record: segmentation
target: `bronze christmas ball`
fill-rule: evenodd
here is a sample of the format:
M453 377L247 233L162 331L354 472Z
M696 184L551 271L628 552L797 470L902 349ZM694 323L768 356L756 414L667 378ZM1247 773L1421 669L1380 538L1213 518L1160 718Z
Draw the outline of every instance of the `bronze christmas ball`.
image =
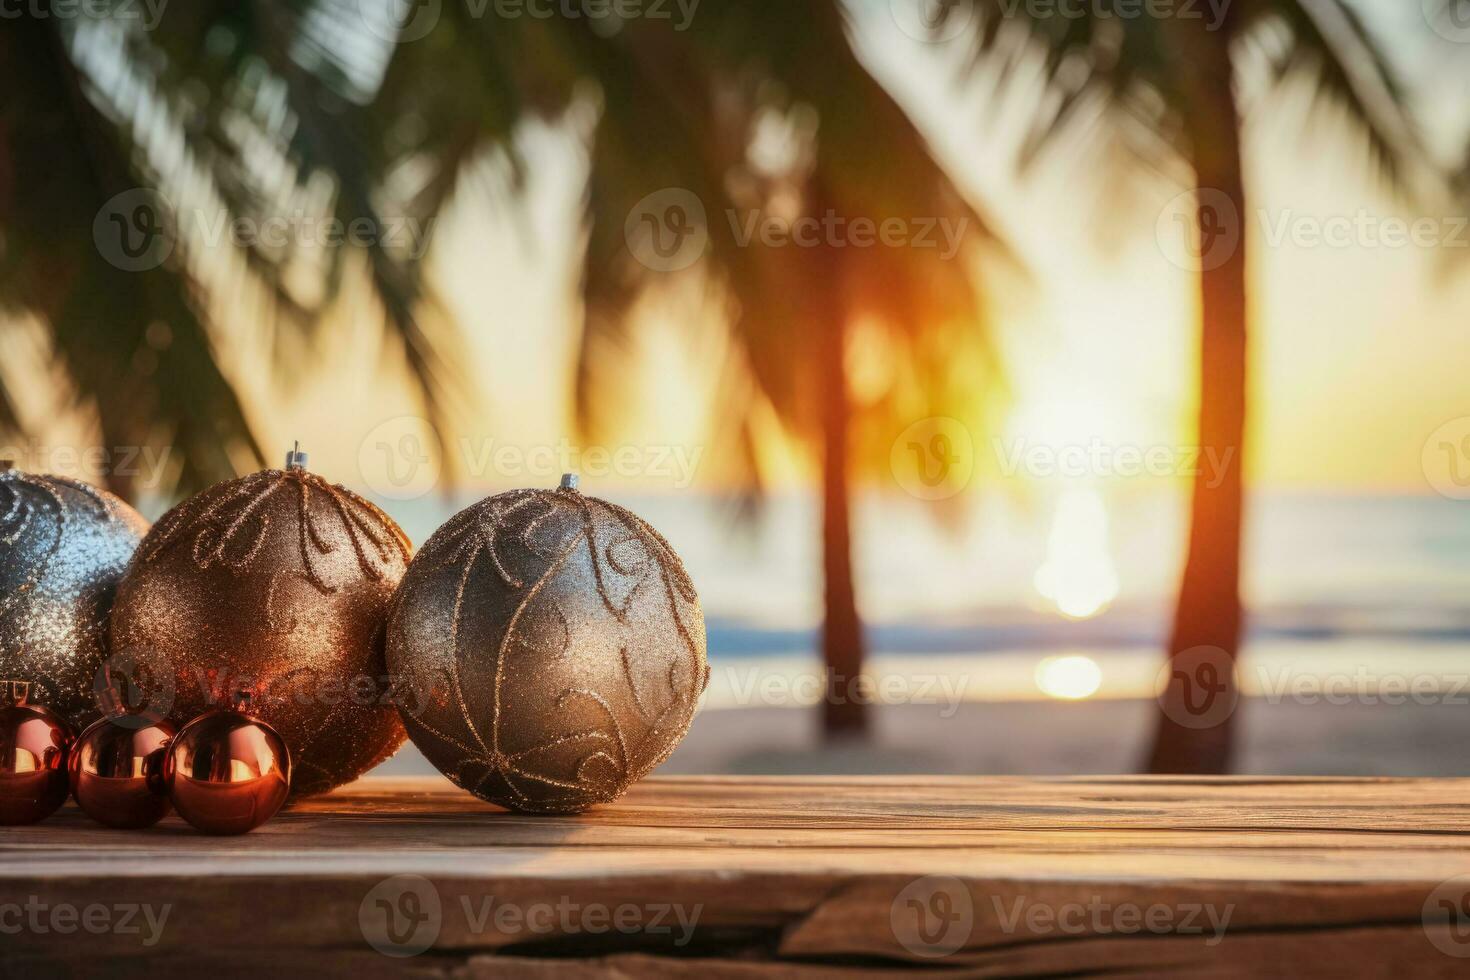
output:
M205 713L182 727L166 748L162 779L170 800L183 819L201 832L218 835L245 834L269 820L285 804L292 780L290 752L280 734L259 719L235 710L221 709Z
M83 726L100 715L93 693L94 681L107 656L107 621L119 580L149 526L130 506L111 494L71 479L23 473L0 461L0 677L24 680L32 684L31 701L43 704L75 724Z
M72 794L79 807L93 819L107 826L122 829L138 829L151 826L167 815L171 808L163 783L163 767L167 747L176 730L169 721L126 715L99 719L83 732L70 751L69 765Z
M67 767L68 755L76 735L66 720L43 706L28 703L28 682L0 680L0 825L12 826L34 823L50 815L65 802L68 788Z
M410 558L410 542L395 523L368 501L311 473L299 459L285 470L265 471L214 486L168 512L145 539L119 589L112 622L113 656L137 664L138 682L150 704L172 706L164 712L179 725L211 709L228 706L231 693L244 687L253 693L252 711L284 737L297 768L292 792L302 795L321 793L353 780L394 753L405 738L393 701L382 650L388 606ZM158 677L173 690L160 692Z
M669 755L687 731L708 676L704 620L695 589L677 554L651 526L621 507L577 493L571 480L559 491L517 491L492 497L460 513L431 537L413 562L398 592L389 625L388 668L409 694L399 702L414 744L456 784L497 805L526 812L566 814L616 799Z

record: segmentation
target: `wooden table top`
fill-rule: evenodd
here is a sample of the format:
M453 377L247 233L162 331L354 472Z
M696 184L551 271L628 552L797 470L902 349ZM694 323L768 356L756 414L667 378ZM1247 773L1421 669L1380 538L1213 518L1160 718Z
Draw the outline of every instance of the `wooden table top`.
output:
M88 957L108 955L108 970L141 973L189 965L231 976L273 967L299 975L719 975L881 973L918 966L971 975L1067 975L1079 973L1359 974L1470 976L1470 780L1226 778L650 778L617 803L578 817L530 817L499 811L437 779L363 781L329 796L301 802L245 838L204 838L173 817L147 832L105 831L70 806L41 825L0 829L0 970L26 976L86 971Z

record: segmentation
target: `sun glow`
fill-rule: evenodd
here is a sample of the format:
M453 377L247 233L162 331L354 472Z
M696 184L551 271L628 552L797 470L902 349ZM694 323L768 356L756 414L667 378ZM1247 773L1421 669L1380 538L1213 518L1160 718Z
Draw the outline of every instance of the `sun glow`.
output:
M1044 693L1051 697L1064 700L1080 700L1088 698L1098 691L1102 682L1102 672L1100 666L1089 657L1077 655L1044 658L1037 666L1035 676L1037 687Z
M1118 595L1120 583L1108 549L1108 516L1101 497L1095 490L1068 490L1059 500L1048 542L1047 558L1035 575L1034 582L1037 592L1052 603L1064 616L1074 619L1090 618L1105 610Z

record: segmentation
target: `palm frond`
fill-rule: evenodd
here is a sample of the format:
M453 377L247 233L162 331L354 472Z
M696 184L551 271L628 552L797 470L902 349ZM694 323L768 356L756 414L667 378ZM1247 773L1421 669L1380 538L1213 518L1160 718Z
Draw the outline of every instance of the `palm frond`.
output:
M857 59L838 3L730 6L703 15L685 37L644 25L628 25L614 41L588 35L568 41L598 81L601 113L593 141L588 197L589 237L583 280L587 311L579 379L584 418L597 351L625 346L631 307L645 293L701 276L720 287L737 357L756 383L742 403L721 402L735 432L748 425L751 414L769 404L792 432L803 436L815 429L808 366L818 354L805 300L813 291L812 251L747 237L755 222L772 214L883 222L951 231L956 254L920 247L843 250L841 292L848 317L882 323L909 368L932 363L917 355L922 344L947 336L952 360L964 336L984 337L986 324L975 276L975 247L989 246L991 260L1014 262L989 222L960 195L912 122ZM648 195L670 188L689 193L703 209L707 251L698 266L677 274L644 268L631 256L623 221ZM783 127L796 147L775 169L751 159L761 126ZM923 380L939 390L934 372Z
M158 269L130 273L108 262L86 233L112 196L148 184L151 177L137 153L132 129L101 113L73 59L71 30L58 20L22 18L8 26L1 41L0 71L9 95L0 127L6 170L14 175L7 201L0 202L0 225L8 233L2 285L10 305L34 311L50 325L54 354L65 366L80 395L92 401L112 447L155 445L172 437L184 459L179 477L183 489L198 488L234 469L225 456L242 450L259 455L244 409L224 374L183 256L175 256ZM113 474L115 483L126 484L125 474Z
M1263 6L1259 21L1250 25L1253 34L1279 21L1289 34L1289 42L1274 61L1279 81L1297 80L1311 87L1308 113L1334 108L1362 138L1370 166L1398 196L1411 199L1424 185L1425 174L1416 173L1426 156L1418 126L1408 110L1408 98L1378 39L1373 36L1351 5L1340 0L1277 0ZM1277 92L1289 90L1287 86L1277 86Z

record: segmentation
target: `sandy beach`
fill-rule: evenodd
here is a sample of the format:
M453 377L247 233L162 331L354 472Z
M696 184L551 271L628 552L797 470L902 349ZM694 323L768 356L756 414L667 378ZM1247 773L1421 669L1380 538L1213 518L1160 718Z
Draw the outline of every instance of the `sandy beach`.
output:
M874 708L875 731L869 743L822 746L813 709L757 707L700 712L685 742L657 772L668 774L1024 774L1047 775L1124 774L1138 771L1156 708L1152 699L1051 703L966 703L946 718L933 706L889 705ZM1459 704L1400 705L1275 703L1251 697L1240 707L1238 773L1269 775L1470 776L1470 710ZM374 774L383 775L431 774L434 770L410 744Z

